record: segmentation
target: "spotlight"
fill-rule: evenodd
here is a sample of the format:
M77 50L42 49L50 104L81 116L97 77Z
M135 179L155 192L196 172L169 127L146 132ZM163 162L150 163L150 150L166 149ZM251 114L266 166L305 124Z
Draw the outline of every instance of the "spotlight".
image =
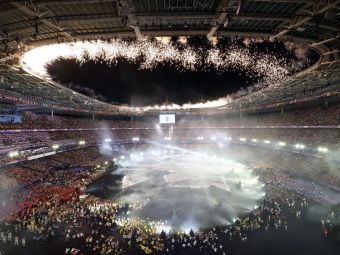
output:
M266 144L270 144L271 142L268 140L264 140L265 145Z
M287 144L284 142L279 142L278 145L282 147L283 147Z
M295 147L297 149L303 149L306 147L302 144L296 144Z
M85 145L87 143L83 140L81 140L77 143L80 145Z
M19 151L15 150L17 151L13 151L9 152L8 156L11 158L15 158L19 156Z
M253 144L254 143L257 143L257 139L252 139Z
M242 138L241 136L240 141L245 142L247 139L243 137Z
M318 151L323 153L327 153L328 152L328 148L324 147L318 147Z
M54 144L53 146L52 144L52 148L55 150L59 149L60 146L58 144Z

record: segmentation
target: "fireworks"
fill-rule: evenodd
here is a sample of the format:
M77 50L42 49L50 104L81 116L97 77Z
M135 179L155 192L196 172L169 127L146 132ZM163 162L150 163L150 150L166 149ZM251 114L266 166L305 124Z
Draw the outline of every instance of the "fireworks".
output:
M119 59L124 59L129 62L139 64L139 68L152 70L165 63L169 63L174 66L180 71L206 71L208 67L212 67L221 72L231 70L238 70L244 72L255 80L260 81L255 86L256 90L280 85L293 70L292 64L287 63L286 59L278 57L272 54L250 51L249 48L232 45L222 50L215 45L208 50L193 48L183 42L182 47L178 47L173 44L160 41L137 41L129 42L121 40L117 40L110 42L83 42L52 44L35 48L25 53L21 59L21 65L25 70L33 75L47 79L51 79L47 71L47 65L60 58L67 59L75 59L80 65L88 61L103 61L110 65L116 65ZM216 100L198 104L194 104L154 106L150 106L139 108L130 108L136 111L180 109L217 107L225 105L232 100L230 96L226 96Z

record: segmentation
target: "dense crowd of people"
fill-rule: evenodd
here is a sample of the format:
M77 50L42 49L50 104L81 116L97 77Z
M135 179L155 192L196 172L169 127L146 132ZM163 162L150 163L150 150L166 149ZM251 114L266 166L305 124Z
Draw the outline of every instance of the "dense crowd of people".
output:
M186 231L169 230L163 221L153 221L131 215L132 210L142 210L146 200L137 203L99 198L86 192L87 186L105 173L106 169L113 166L112 153L108 156L102 155L97 147L98 141L103 142L103 133L95 129L106 127L110 137L123 142L130 142L134 136L141 140L150 139L162 139L171 135L174 141L204 137L208 140L213 136L221 139L226 137L276 141L284 141L291 144L302 143L308 146L326 146L336 152L340 137L340 129L335 127L327 128L301 128L309 125L340 125L340 106L332 106L323 108L309 108L287 113L273 113L223 118L219 120L195 121L182 119L172 127L162 126L163 130L148 121L104 121L23 113L23 124L1 124L0 143L0 162L2 166L0 173L0 255L11 254L22 254L25 249L34 249L38 252L44 245L55 247L58 254L177 254L232 254L233 247L247 244L255 235L275 232L290 233L291 225L304 219L310 206L318 202L320 197L325 195L308 193L295 179L301 179L335 188L340 188L339 163L326 157L313 157L309 155L278 150L270 150L259 147L255 150L250 146L223 147L229 157L247 164L253 169L265 185L266 194L254 210L240 217L230 224L203 229ZM340 214L339 208L332 208L320 218L320 236L327 240L331 238L338 241ZM59 152L54 155L33 160L26 161L27 156L55 150ZM8 133L4 131L15 129L38 129L47 129L43 131ZM7 153L18 149L20 162L14 161ZM124 151L134 146L143 146L133 143L129 145L119 145L115 150ZM299 126L300 128L262 128L269 125L280 126ZM51 129L69 129L72 128L88 128L94 130L66 130L56 131ZM80 140L86 141L86 146L78 146ZM60 147L51 149L56 143Z
M164 129L160 134L155 126L156 119L150 119L130 121L123 120L119 121L115 120L93 120L91 119L59 116L39 115L29 112L23 112L23 122L20 124L0 124L0 128L2 132L0 138L0 144L7 146L9 151L13 145L22 147L34 144L48 145L58 141L69 140L78 141L85 138L88 141L100 141L102 138L97 128L113 128L112 135L116 140L130 141L133 137L137 136L141 139L147 139L167 136L170 132L175 139L194 138L198 136L202 136L209 139L212 134L216 134L221 139L226 136L232 137L236 139L243 137L250 139L278 141L283 140L288 144L302 143L307 146L313 147L322 146L327 146L335 150L340 142L340 130L338 126L340 122L339 116L340 106L335 104L335 106L310 108L297 110L281 113L251 114L240 116L228 116L215 118L209 117L205 120L186 119L185 117L179 117L174 126L164 125L160 127ZM7 133L4 131L13 129L29 129L25 132ZM308 128L308 126L317 126L320 125L328 125L331 127L317 128ZM66 129L78 129L76 128L89 129L93 130L63 130ZM44 131L34 132L34 129L45 129ZM55 129L63 129L56 132Z
M176 125L177 127L196 126L225 126L234 127L279 126L315 126L322 125L337 126L340 122L340 105L333 105L331 106L310 107L302 109L271 113L234 115L226 116L221 116L218 118L204 117L207 121L202 120L200 116L198 118L194 118L190 115L179 116ZM37 115L30 112L23 112L22 114L23 120L21 124L0 124L0 129L41 129L76 128L98 128L98 122L91 119L59 116L43 115ZM152 127L157 118L144 118L137 118L137 121L123 119L121 120L108 121L106 122L109 127L115 128Z
M113 159L100 155L96 148L84 148L8 167L1 172L1 196L0 253L5 254L17 254L24 250L47 244L66 254L220 254L230 254L233 246L240 244L246 245L253 235L263 233L280 231L284 233L290 231L290 222L301 220L306 214L309 204L313 203L313 197L307 198L302 194L288 188L284 183L293 182L292 178L270 168L257 168L256 172L262 182L266 184L266 195L253 211L236 219L233 224L213 227L206 229L183 232L173 231L167 231L163 221L152 221L131 215L129 211L142 209L145 201L138 203L130 203L99 198L85 193L86 186L90 183L104 174L106 167L110 166ZM335 224L331 225L331 220L325 219L331 217L335 220L334 212L329 212L320 222L320 235L327 239L334 229ZM253 165L258 163L254 160Z

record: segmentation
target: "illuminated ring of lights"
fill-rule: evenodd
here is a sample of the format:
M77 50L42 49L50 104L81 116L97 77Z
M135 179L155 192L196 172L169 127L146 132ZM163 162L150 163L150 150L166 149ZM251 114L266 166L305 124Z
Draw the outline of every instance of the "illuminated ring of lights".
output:
M81 64L89 60L98 61L104 59L109 65L116 65L119 58L123 58L130 62L134 62L141 59L140 69L153 69L165 62L174 63L179 70L197 70L197 66L201 66L205 67L212 66L220 71L229 70L243 70L252 76L261 77L262 81L254 86L257 91L262 88L279 85L291 72L292 66L286 63L285 59L270 54L250 52L248 48L243 48L232 45L223 53L215 46L206 51L194 49L187 45L181 50L169 43L154 41L140 41L128 42L121 40L115 40L111 42L98 41L81 42L54 44L46 45L32 49L23 54L20 60L21 67L27 72L42 79L52 80L47 72L46 66L58 58L71 59L75 59ZM208 101L204 103L176 105L178 104L166 105L159 105L140 107L127 107L133 111L170 110L218 107L223 106L232 101L231 97L227 95L216 100Z

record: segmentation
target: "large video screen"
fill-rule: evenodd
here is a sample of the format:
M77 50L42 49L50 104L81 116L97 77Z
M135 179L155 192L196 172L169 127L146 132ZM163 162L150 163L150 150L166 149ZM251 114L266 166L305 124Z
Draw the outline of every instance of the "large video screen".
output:
M166 113L161 113L159 116L160 124L175 123L175 115L174 113L170 113L164 114Z

